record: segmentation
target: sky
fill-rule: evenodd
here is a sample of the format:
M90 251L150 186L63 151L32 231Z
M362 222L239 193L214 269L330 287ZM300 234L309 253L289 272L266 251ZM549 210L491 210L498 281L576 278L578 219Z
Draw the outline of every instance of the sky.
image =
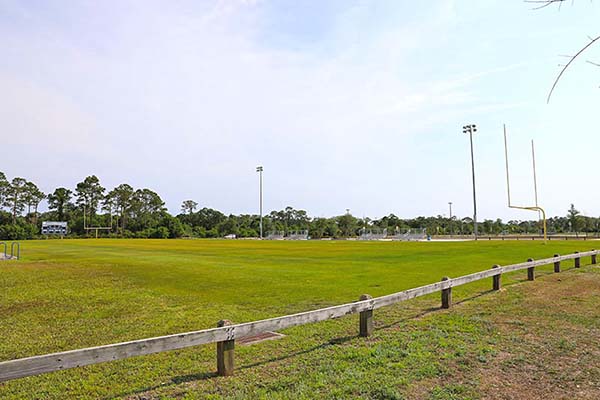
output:
M561 80L549 103L545 100L562 63L600 32L600 5L595 2L577 2L533 11L533 5L518 0L344 1L231 0L227 1L0 1L0 172L29 179L47 193L61 186L72 188L89 175L96 174L108 190L122 183L157 190L172 213L179 213L181 201L189 199L227 213L258 213L259 184L255 166L264 165L264 209L271 210L292 206L317 217L345 214L347 208L354 216L376 218L392 213L405 218L423 215L448 215L448 201L453 203L453 215L470 216L473 210L469 137L461 132L464 124L478 124L474 144L478 218L535 219L536 214L507 208L502 127L507 124L513 205L534 205L530 141L535 140L539 202L549 215L565 215L571 202L586 215L600 216L598 105L600 98L600 68L585 61L600 61L600 44L576 61Z

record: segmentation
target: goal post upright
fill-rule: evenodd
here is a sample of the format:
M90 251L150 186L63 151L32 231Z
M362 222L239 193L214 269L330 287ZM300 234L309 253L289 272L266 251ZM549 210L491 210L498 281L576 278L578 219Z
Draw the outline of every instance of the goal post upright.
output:
M535 152L534 141L532 138L531 142L532 160L533 174L534 188L535 206L538 207L538 201L537 180L536 167ZM540 218L540 212L538 212L538 221Z

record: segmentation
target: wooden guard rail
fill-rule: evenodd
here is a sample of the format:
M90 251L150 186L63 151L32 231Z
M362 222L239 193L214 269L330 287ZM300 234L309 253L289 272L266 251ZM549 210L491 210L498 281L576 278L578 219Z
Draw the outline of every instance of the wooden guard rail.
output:
M560 261L574 259L574 267L579 268L581 257L591 257L591 263L596 265L596 257L600 251L593 250L588 252L576 253L564 256L556 255L550 258L535 261L531 259L523 263L504 266L494 265L491 269L452 279L445 277L439 282L375 298L368 295L362 295L359 301L291 315L239 324L233 324L226 320L219 321L216 328L94 347L0 362L0 382L66 369L189 347L217 342L217 373L222 376L232 375L234 367L234 348L235 340L269 331L277 331L287 328L336 318L352 314L360 313L360 323L359 328L360 336L369 336L373 329L373 310L418 297L441 291L443 308L451 308L452 300L451 291L453 287L492 277L492 290L499 290L501 286L501 274L526 269L528 270L528 280L535 280L534 269L538 266L554 264L554 272L560 272Z

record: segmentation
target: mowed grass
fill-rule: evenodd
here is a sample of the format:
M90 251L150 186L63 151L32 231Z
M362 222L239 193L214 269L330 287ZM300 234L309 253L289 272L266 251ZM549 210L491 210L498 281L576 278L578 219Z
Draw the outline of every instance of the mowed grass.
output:
M0 263L0 361L53 352L214 327L219 319L245 322L354 301L363 293L379 296L438 281L444 276L456 277L488 268L493 264L507 264L594 248L595 242L551 242L546 245L536 241L423 242L419 243L329 241L289 242L195 240L57 240L22 242L22 261ZM200 382L192 397L202 398L206 395L247 398L264 397L311 398L315 390L322 397L365 397L394 398L402 385L410 388L411 382L440 375L444 369L432 348L443 338L429 328L402 333L396 340L404 340L399 352L413 352L406 343L428 350L395 366L392 371L401 381L387 388L376 384L363 393L352 385L375 380L363 371L349 381L335 382L315 374L314 365L302 366L303 358L293 356L316 350L327 369L327 374L352 370L352 358L374 350L361 347L354 356L337 348L336 343L355 340L356 316L287 330L285 339L238 348L238 357L246 379L230 378L234 392L227 392L213 375L214 363L214 346L205 346L124 360L17 380L0 385L0 398L104 398L136 396L141 393L161 392L158 396L186 396L179 388L186 382ZM462 349L464 357L484 351L490 344L476 338L488 336L485 325L462 318L445 321L459 330L459 338L445 340ZM436 306L438 295L377 311L379 326ZM491 282L483 281L453 289L455 299L468 298L488 290ZM279 383L274 387L263 385L265 363L284 364L288 374L269 378ZM516 273L504 278L504 285L522 281L525 273ZM551 266L540 269L539 275L550 274ZM373 369L385 373L384 365Z

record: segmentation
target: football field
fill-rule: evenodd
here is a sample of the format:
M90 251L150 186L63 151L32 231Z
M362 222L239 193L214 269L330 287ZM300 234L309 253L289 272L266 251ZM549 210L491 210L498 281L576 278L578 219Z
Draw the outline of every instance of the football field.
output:
M592 241L555 241L545 245L537 241L428 242L287 241L223 240L102 240L55 240L22 242L21 260L0 262L0 361L67 350L215 327L218 320L225 319L238 323L289 314L354 301L363 293L379 296L439 281L443 276L456 277L490 268L494 264L506 264L593 249L597 243ZM214 370L213 345L140 357L12 381L0 385L0 398L61 398L66 392L81 398L130 397L165 385L172 387L174 397L181 383L221 381L212 377ZM275 363L294 363L294 357L279 359L275 355L305 352L355 332L355 316L337 320L289 329L283 339L239 348L241 367L251 371L254 364L275 358ZM455 301L485 293L491 284L486 280L455 288ZM437 304L439 294L425 299L389 307L400 311ZM260 380L243 384L244 390L235 392L240 398L272 393L262 392ZM523 272L503 277L505 287L525 279ZM538 269L540 277L553 274L549 266ZM302 397L305 393L287 388L283 393ZM392 310L380 314L394 319ZM565 270L572 264L565 262Z

